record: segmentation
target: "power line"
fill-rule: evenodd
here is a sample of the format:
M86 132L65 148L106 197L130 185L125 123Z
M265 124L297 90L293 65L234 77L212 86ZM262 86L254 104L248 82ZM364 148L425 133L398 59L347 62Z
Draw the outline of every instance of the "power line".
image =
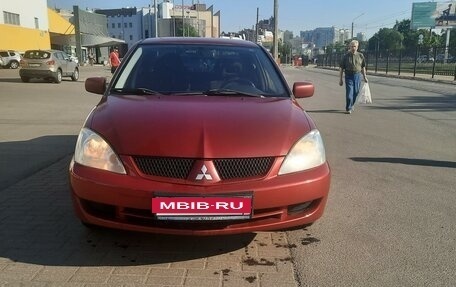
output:
M401 15L407 14L411 12L410 8L409 10L406 10L398 12L391 14L386 15L375 19L378 19L376 20L370 20L366 23L372 24L373 23L383 22L390 19L394 17L394 18ZM397 20L396 18L395 20Z

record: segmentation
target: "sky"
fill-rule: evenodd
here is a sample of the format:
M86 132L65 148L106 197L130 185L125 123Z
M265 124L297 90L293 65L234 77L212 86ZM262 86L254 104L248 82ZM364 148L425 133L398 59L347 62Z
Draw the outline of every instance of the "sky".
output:
M430 2L421 0L303 0L278 0L278 17L279 29L292 31L298 37L300 31L312 30L319 27L331 27L351 29L352 21L354 25L354 34L364 32L368 38L375 34L381 28L392 28L397 20L411 19L412 3L417 2ZM200 5L204 3L207 7L214 6L214 12L221 11L221 31L228 32L236 32L245 28L251 28L255 25L257 9L259 7L259 20L268 19L273 16L274 0L199 0ZM48 0L48 7L52 7L71 9L73 5L77 5L82 9L91 8L109 9L127 7L146 7L155 1L152 0ZM199 1L184 0L184 5L190 5ZM183 0L174 0L175 5L181 5ZM159 4L163 0L157 0Z

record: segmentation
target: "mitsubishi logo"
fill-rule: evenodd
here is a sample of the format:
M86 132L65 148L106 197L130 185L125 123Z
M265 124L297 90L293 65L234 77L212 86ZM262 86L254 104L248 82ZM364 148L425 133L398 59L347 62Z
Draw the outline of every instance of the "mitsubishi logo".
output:
M207 180L212 180L212 176L208 173L207 172L208 170L205 164L204 163L201 169L201 173L198 173L196 177L196 180L202 180L203 178Z

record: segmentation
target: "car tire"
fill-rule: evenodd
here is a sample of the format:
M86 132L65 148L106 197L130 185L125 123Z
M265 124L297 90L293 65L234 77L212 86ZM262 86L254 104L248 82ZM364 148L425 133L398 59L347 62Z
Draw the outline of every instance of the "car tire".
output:
M22 83L23 82L28 83L30 79L29 77L21 76Z
M75 68L75 69L71 77L72 81L77 81L79 78L79 72L78 68Z
M55 76L54 81L56 83L61 83L62 79L62 71L59 69L58 69Z
M11 64L10 62L9 67L13 69L17 69L19 66L19 62L15 61L11 61Z

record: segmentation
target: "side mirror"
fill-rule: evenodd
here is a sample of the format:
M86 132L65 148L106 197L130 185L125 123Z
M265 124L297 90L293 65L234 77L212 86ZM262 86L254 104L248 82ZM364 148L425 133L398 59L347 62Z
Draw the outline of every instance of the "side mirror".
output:
M312 83L308 82L295 82L293 86L293 93L296 98L303 98L312 97L314 93L314 86Z
M89 77L91 78L87 78L85 82L85 87L86 91L97 94L101 94L102 95L105 93L107 85L106 84L106 78L104 77Z

